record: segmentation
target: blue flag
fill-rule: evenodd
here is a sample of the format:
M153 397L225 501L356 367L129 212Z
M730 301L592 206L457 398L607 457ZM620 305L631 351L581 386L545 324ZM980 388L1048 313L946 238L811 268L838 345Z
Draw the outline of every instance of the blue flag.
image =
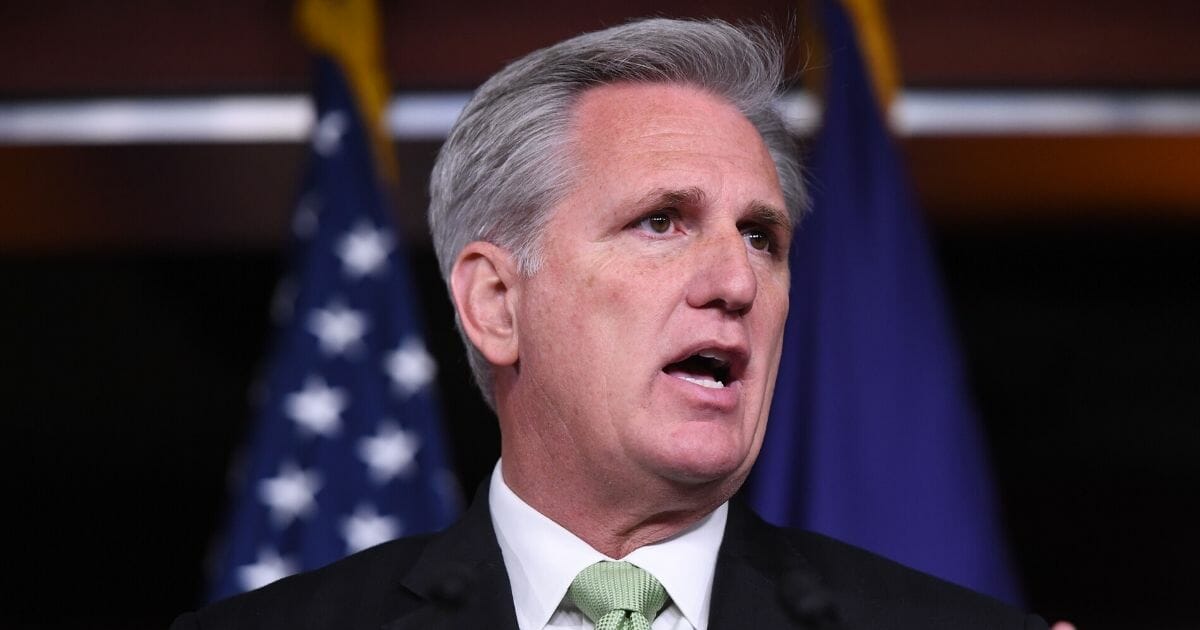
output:
M434 388L436 366L424 346L415 300L417 295L372 157L369 136L341 67L326 56L317 61L316 90L317 120L313 135L310 167L293 222L292 278L284 282L276 301L280 329L265 381L260 417L245 454L239 492L232 511L212 593L214 599L255 588L295 572L318 567L356 551L396 537L441 528L450 523L458 511L458 491L444 455Z
M936 269L900 156L882 119L851 24L839 1L821 1L824 31L830 52L824 113L811 158L812 213L796 233L791 252L791 306L770 423L754 475L747 489L753 506L769 521L818 531L1014 604L1021 598L1006 549L981 430L970 401Z

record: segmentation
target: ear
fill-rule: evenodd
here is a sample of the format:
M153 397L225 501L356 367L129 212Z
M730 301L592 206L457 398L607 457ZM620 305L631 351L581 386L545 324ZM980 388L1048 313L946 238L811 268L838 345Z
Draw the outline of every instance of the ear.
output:
M519 277L514 260L508 251L488 242L474 241L465 246L456 260L451 272L450 285L460 323L468 338L491 364L503 366L515 364L518 358L518 345L515 302L517 295L516 281Z

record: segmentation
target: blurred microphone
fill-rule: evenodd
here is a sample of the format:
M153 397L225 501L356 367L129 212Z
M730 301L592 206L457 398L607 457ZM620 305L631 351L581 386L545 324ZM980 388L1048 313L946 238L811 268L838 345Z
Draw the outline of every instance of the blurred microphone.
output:
M469 600L476 577L475 570L466 565L455 563L444 567L430 591L430 597L434 604L442 609L456 610L463 607Z
M807 571L795 570L784 575L778 585L779 594L788 613L805 627L811 630L838 630L842 628L839 615L831 593L825 589L818 579Z

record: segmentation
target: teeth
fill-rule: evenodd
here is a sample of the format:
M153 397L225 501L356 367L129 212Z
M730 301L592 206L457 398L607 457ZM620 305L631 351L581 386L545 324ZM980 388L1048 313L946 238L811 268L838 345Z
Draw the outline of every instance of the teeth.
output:
M715 360L723 364L729 363L727 357L722 353L715 351L700 351L696 355L705 358Z
M705 379L681 374L676 376L677 378L708 388L723 388L726 386L719 381L709 379Z

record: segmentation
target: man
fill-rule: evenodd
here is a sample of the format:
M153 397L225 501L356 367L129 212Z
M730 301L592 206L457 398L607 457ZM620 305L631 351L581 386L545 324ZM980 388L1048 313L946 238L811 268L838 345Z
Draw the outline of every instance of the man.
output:
M500 418L502 461L464 519L444 533L388 543L311 573L290 578L176 620L175 628L697 628L1045 628L1040 619L817 535L769 527L730 499L743 482L761 446L779 359L788 299L790 234L806 205L794 148L772 103L782 74L780 48L764 33L719 23L647 20L577 37L520 59L490 79L468 104L442 150L432 178L430 221L438 254L481 390Z

